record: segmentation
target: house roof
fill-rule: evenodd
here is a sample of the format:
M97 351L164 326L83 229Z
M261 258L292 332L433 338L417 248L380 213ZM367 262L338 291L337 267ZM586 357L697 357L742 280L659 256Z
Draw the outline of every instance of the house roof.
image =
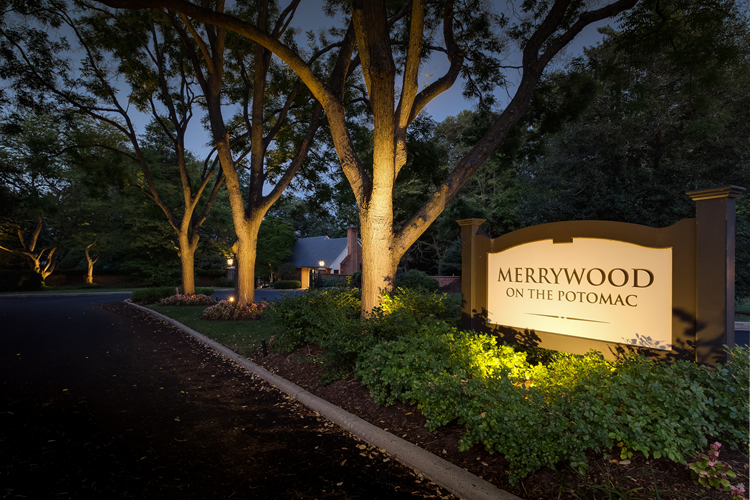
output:
M347 237L330 239L326 236L318 236L320 237L299 238L292 249L292 261L297 268L317 268L319 260L323 260L328 268L347 248Z

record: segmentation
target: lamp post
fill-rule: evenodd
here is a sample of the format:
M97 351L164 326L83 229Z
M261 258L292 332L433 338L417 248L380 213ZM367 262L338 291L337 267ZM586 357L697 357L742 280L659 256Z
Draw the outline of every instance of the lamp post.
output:
M235 272L234 261L231 257L227 259L227 269L226 267L227 273L227 279L230 280L234 280L235 278L234 276Z
M315 278L314 283L315 281L315 288L320 288L322 285L322 274L324 273L325 269L325 261L321 260L319 260Z

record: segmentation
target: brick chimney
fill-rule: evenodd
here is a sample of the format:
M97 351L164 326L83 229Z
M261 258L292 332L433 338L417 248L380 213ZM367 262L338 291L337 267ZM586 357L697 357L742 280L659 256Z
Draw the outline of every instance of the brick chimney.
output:
M347 257L342 261L341 272L342 274L351 275L361 270L362 257L361 254L361 248L358 239L358 229L355 227L347 227Z

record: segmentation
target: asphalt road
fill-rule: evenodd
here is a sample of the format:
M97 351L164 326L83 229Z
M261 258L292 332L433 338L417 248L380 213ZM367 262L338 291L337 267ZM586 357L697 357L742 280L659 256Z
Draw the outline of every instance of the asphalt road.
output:
M183 498L439 498L445 494L379 452L373 450L176 329L124 305L100 306L124 299L127 295L0 298L0 498Z

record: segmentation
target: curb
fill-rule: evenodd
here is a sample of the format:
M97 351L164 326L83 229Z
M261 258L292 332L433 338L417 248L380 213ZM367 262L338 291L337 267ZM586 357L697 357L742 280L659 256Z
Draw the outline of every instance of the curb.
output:
M455 465L348 412L261 367L224 346L175 320L145 307L126 300L125 303L145 311L181 329L195 338L237 363L295 399L312 410L316 411L333 422L372 445L385 450L393 458L406 466L419 472L425 477L459 497L468 500L522 500L521 498L503 490Z

